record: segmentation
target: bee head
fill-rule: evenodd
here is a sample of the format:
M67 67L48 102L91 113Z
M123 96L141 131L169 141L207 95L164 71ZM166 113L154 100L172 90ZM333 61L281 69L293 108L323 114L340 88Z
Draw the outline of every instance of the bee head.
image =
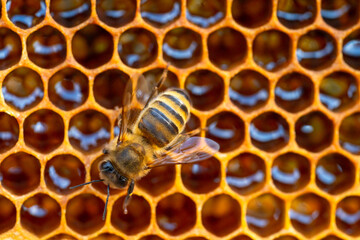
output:
M101 179L104 179L104 184L109 185L113 188L125 188L128 184L129 179L126 177L120 174L114 167L110 160L105 160L101 162L100 162L99 166L100 176Z

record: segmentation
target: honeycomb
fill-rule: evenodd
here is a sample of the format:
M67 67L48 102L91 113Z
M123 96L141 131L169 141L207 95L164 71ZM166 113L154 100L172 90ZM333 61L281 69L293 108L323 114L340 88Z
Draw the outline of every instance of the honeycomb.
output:
M212 239L246 240L251 239L350 239L360 237L360 190L359 186L360 124L359 95L360 45L360 2L355 0L87 0L1 0L0 47L1 90L0 97L0 229L1 239L177 239L195 240ZM126 215L121 211L126 191L112 188L106 220L101 220L106 197L106 185L97 183L73 190L68 187L99 178L97 166L102 157L101 148L119 132L116 123L125 85L136 73L142 73L149 82L158 80L167 63L172 63L164 87L176 86L186 89L194 103L186 130L209 127L204 135L220 143L220 150L214 157L202 162L179 166L165 166L154 169L137 183Z

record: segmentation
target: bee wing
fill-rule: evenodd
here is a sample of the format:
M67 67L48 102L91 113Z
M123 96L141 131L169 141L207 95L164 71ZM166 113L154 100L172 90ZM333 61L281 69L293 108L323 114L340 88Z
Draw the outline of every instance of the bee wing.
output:
M200 161L205 160L209 158L215 154L220 149L219 144L212 140L204 137L200 137L194 136L196 137L185 138L181 144L177 144L174 148L169 150L168 152L154 160L153 162L147 165L148 168L152 168L161 166L166 165L180 164L197 162Z
M130 80L126 83L122 100L122 105L123 105L121 114L120 118L119 127L120 130L118 138L118 142L123 141L124 135L125 134L128 127L129 120L130 116L130 112L129 109L131 108L132 98L133 100L132 81Z

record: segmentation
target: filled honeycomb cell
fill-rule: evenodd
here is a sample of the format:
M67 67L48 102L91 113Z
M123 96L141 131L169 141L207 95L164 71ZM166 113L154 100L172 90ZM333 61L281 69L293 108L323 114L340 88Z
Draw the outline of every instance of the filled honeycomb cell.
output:
M8 0L6 6L7 14L10 21L18 27L23 29L27 29L33 27L42 22L45 16L46 12L46 5L45 0L24 1L22 0Z
M342 49L342 55L345 62L350 66L355 69L360 69L359 58L360 58L359 49L360 34L360 30L357 29L344 38Z
M181 12L181 4L180 0L147 0L145 1L141 1L140 10L141 17L148 23L156 27L164 27L172 23L177 20L180 16Z
M78 25L86 20L90 17L91 13L91 1L89 0L67 1L57 0L50 0L50 14L55 21L61 25L65 27L73 27Z
M0 30L0 50L2 54L0 60L0 70L3 70L9 68L15 64L18 63L21 57L22 53L22 45L21 40L18 34L10 29L5 27L1 27Z
M19 138L19 125L16 119L12 116L11 116L4 112L0 112L0 153L6 152L7 151L13 147L17 142Z
M16 222L17 217L16 216L16 209L14 203L13 203L7 198L1 195L0 196L0 234L5 232L8 231L13 228Z
M351 236L355 237L360 235L360 227L359 229L360 223L359 215L360 205L360 200L359 196L348 196L340 201L337 205L336 210L336 223L338 228L342 231Z
M279 0L276 13L277 17L281 24L288 28L293 29L297 29L305 27L311 24L315 21L317 10L316 0Z
M190 0L186 0L186 17L188 21L203 28L206 28L216 24L222 20L225 16L226 6L226 0Z
M232 17L234 18L235 22L245 27L250 28L254 28L259 27L270 21L272 13L272 0L233 0L231 8Z
M129 23L134 19L136 11L136 0L96 0L96 11L97 15L101 21L108 25L112 27L120 27L125 25Z
M360 153L360 139L356 136L359 136L360 130L359 124L360 122L360 112L356 112L344 118L341 123L339 130L339 142L343 149L353 154L359 155Z
M341 29L342 30L350 27L357 23L359 19L360 11L360 6L358 1L350 0L342 0L338 1L326 0L321 0L321 15L324 21L329 25L337 29Z

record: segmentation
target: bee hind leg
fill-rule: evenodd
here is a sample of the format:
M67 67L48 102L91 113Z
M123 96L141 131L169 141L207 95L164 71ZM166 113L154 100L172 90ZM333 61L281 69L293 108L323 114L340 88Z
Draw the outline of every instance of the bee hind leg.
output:
M126 197L125 198L123 205L124 213L125 214L127 214L128 210L127 211L127 207L129 203L132 192L133 192L135 183L134 180L131 180L131 181L128 188Z

